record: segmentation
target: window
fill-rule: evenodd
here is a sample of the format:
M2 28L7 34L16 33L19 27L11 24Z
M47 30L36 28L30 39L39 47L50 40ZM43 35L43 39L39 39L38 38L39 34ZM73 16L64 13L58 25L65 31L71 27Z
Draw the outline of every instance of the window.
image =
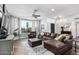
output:
M31 31L32 29L32 21L25 20L21 20L21 33L25 33Z
M38 25L37 21L27 20L21 20L20 22L21 26L20 24L21 28L21 33L27 33L33 30L34 28L36 32L36 29L37 31Z

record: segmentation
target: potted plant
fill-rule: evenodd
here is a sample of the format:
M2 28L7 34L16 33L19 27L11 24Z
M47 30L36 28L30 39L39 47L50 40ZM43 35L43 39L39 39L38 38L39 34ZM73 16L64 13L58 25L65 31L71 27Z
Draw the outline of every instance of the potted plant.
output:
M31 32L32 29L31 28L27 28L27 31L28 33Z
M13 35L15 36L19 35L17 33L18 28L14 30Z

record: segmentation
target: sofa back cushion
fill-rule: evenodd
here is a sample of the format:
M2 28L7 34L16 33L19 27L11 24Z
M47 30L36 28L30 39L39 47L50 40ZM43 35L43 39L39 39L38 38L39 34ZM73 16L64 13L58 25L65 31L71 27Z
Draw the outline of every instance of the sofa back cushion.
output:
M72 35L68 34L60 34L66 37L66 39L72 39L74 37Z
M44 36L49 37L51 36L51 33L46 32L45 31Z
M51 33L51 37L53 40L56 36L57 38L57 34L55 33Z

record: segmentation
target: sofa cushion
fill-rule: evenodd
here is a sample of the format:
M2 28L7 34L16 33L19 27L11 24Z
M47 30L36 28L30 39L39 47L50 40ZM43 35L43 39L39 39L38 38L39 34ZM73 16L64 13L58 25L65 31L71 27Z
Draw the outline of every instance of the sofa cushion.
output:
M67 35L65 39L63 40L66 41L71 40L71 35Z
M59 41L64 42L65 36L62 36L59 40Z
M55 40L48 40L43 42L45 42L45 43L55 47L58 48L59 48L65 45L65 44L59 41Z
M45 31L44 36L49 37L51 36L51 34L47 32L46 33Z
M45 48L50 51L54 53L56 55L65 55L65 53L69 51L69 50L73 48L72 47L69 43L69 46L68 44L64 44L64 43L57 40L47 40L49 41L44 41L44 48Z
M51 33L51 38L53 39L58 35L56 33Z
M43 31L40 35L44 35Z
M61 35L65 36L69 39L72 39L74 37L70 34L61 34Z
M54 39L62 42L64 42L65 36L61 35L59 36Z

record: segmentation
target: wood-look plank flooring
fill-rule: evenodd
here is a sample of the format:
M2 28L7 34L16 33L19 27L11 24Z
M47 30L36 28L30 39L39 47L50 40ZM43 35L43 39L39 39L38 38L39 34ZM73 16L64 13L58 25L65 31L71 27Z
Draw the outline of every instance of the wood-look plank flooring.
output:
M14 49L13 54L16 55L26 55L26 51L25 53L26 49L26 39L22 39L18 40L14 41L14 42L13 46L14 44L13 48L14 46L13 51Z
M14 49L13 54L16 55L28 55L27 48L26 44L27 46L27 39L17 39L19 40L15 40L13 44L13 48L14 46L13 51ZM79 55L79 52L76 53ZM77 50L78 52L79 50L79 49ZM72 56L74 54L73 52Z

